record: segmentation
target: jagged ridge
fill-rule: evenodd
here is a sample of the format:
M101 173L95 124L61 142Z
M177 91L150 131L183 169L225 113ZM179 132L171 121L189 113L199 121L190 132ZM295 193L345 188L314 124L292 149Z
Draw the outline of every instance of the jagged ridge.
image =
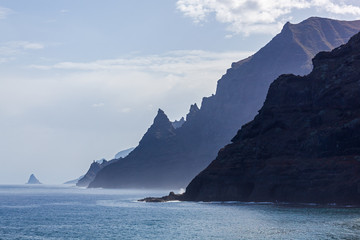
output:
M293 73L303 75L309 73L311 69L311 58L318 52L322 50L329 50L345 42L354 34L360 30L360 21L349 22L318 18L311 18L298 24L287 23L279 34L263 48L251 57L234 64L218 82L216 94L208 98L204 98L200 110L194 105L181 128L173 129L167 121L164 125L163 139L150 137L148 141L142 140L137 148L127 157L123 161L109 165L101 170L91 186L96 187L165 187L177 188L186 186L190 180L210 163L216 156L218 149L227 144L241 126L252 119L262 105L271 82L282 73Z

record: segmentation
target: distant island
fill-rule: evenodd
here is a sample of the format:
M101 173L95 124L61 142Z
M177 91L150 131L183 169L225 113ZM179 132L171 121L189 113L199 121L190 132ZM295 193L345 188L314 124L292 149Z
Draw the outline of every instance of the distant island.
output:
M42 184L35 176L34 174L31 174L27 183L28 184Z

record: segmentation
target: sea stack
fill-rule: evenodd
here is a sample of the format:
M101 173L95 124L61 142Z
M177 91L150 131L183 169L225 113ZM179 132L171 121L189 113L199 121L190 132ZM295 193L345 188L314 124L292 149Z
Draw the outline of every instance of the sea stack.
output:
M27 183L28 184L41 184L41 182L36 178L34 174L31 174Z

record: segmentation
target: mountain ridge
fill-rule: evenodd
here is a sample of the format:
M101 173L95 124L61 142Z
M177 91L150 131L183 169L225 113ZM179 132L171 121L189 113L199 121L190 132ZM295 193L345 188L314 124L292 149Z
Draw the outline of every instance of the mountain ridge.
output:
M144 187L149 188L178 188L185 187L193 177L206 167L216 156L219 149L229 143L231 139L244 123L249 122L255 115L262 105L271 82L282 73L292 73L304 75L311 71L311 59L309 55L316 51L329 50L329 46L334 47L346 42L351 36L360 30L360 21L353 21L349 22L318 18L310 18L298 24L285 24L284 29L267 44L251 57L232 64L232 68L228 69L218 82L215 95L203 98L201 108L191 106L187 119L180 128L174 129L168 121L163 130L167 135L162 138L153 139L145 144L143 138L140 142L139 146L122 161L111 164L100 170L89 187L124 188ZM300 38L296 32L301 32L311 40ZM333 34L326 34L321 29L327 29ZM309 51L304 51L304 46ZM297 44L300 40L302 45Z
M194 201L261 201L330 204L328 203L347 204L360 204L360 65L360 32L347 43L329 52L319 52L313 60L314 70L308 75L303 77L290 74L281 76L272 83L263 106L254 120L243 126L229 144L219 151L217 158L189 184L183 196L175 196L179 199Z

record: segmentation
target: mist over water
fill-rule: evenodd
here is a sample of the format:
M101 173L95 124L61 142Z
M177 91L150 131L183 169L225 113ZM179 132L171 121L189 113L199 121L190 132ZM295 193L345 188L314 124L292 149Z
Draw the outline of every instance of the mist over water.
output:
M239 203L205 203L185 202L151 203L138 202L135 200L148 196L156 196L165 195L169 191L114 190L92 189L58 186L3 186L0 189L0 239L356 239L360 234L360 209L354 208L340 208L308 206L296 207L275 205L267 203L261 204Z

